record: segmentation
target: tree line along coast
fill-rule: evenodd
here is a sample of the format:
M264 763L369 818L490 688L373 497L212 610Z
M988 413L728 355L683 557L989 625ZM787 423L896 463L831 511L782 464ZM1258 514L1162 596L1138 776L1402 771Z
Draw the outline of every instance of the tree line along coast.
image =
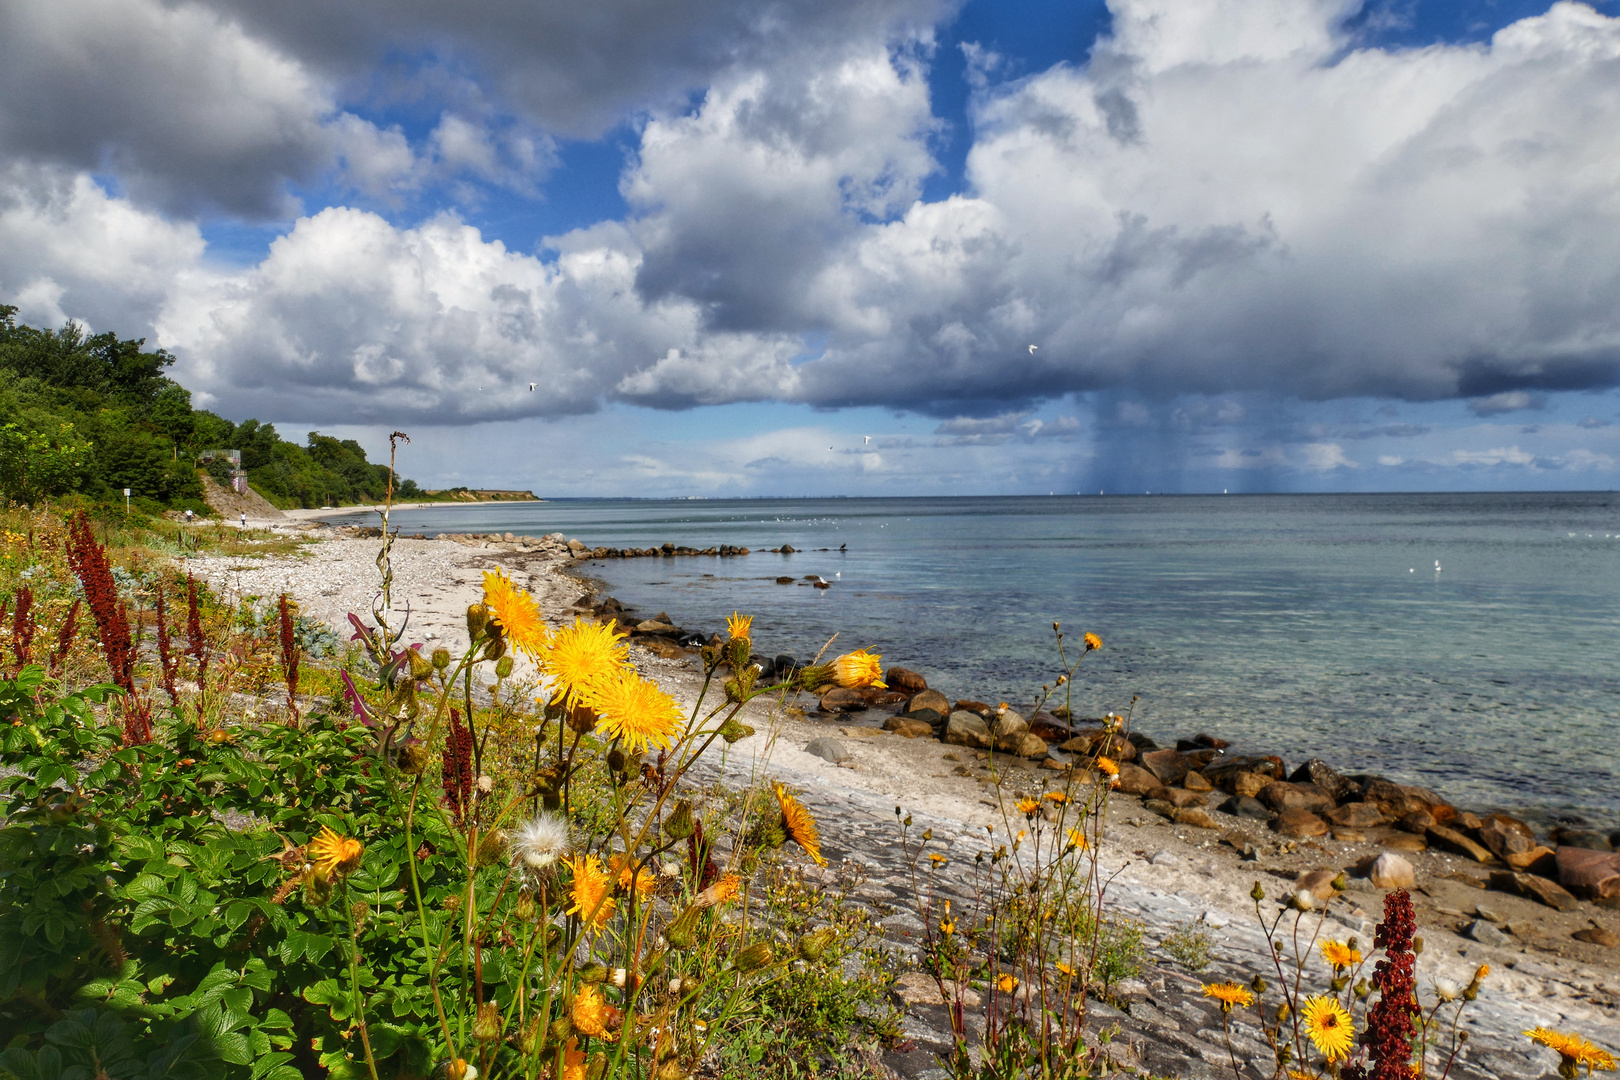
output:
M122 339L114 332L91 334L73 321L53 331L18 323L16 307L0 304L0 498L31 505L47 498L78 496L93 503L126 505L147 514L184 510L210 516L210 480L221 489L253 490L280 509L381 503L389 491L390 466L371 462L358 442L309 432L305 446L284 439L273 425L249 418L238 423L192 405L191 393L166 373L176 358L163 349L146 349L144 339ZM490 498L534 498L528 492L423 491L413 480L393 475L393 497L413 501L485 501Z

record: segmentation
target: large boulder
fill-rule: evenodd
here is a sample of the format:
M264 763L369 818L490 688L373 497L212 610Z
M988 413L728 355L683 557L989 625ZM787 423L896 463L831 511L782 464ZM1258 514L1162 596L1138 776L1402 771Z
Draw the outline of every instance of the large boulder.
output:
M1367 876L1375 887L1386 890L1409 889L1415 885L1415 872L1411 863L1401 856L1387 851L1377 856L1370 865Z
M1310 811L1300 807L1281 811L1271 823L1273 830L1286 836L1300 838L1319 837L1327 834L1329 830L1326 822Z
M1259 820L1269 820L1273 815L1272 811L1257 800L1251 797L1234 795L1226 800L1217 807L1218 811L1238 817Z
M1335 808L1322 815L1332 824L1342 828L1363 829L1376 827L1385 823L1388 819L1377 805L1364 802L1352 801Z
M933 735L933 725L927 721L908 716L896 716L888 719L883 725L883 729L887 730L906 738L926 737Z
M1336 803L1342 803L1361 796L1361 786L1338 773L1319 758L1311 758L1301 765L1290 775L1289 780L1295 783L1312 783L1322 790Z
M1489 887L1494 890L1507 892L1538 901L1560 911L1568 911L1578 906L1578 902L1572 894L1553 881L1534 875L1505 870L1490 873Z
M1010 709L996 712L989 721L990 728L993 736L1000 740L1020 736L1029 731L1029 723L1022 715Z
M1296 784L1285 781L1275 781L1263 788L1255 798L1277 812L1299 808L1314 812L1324 812L1333 808L1334 802L1313 785Z
M1282 766L1280 759L1272 757L1240 757L1229 757L1210 764L1200 770L1206 778L1218 787L1231 792L1231 788L1227 786L1227 778L1235 773L1244 772L1268 778L1268 780L1281 778Z
M906 710L910 712L916 712L923 709L932 709L943 717L947 717L953 711L950 701L941 693L935 690L925 689L911 696L906 705Z
M1137 757L1137 748L1126 739L1115 733L1110 733L1101 728L1081 730L1059 744L1059 750L1086 755L1100 754L1118 762L1133 760Z
M823 711L836 713L862 711L874 705L873 695L867 692L869 688L850 688L834 687L823 694L820 700L820 706Z
M1434 825L1428 828L1424 834L1431 845L1469 857L1480 863L1487 863L1493 861L1493 855L1486 849L1460 832L1445 826Z
M1141 767L1157 776L1161 782L1167 785L1178 783L1192 769L1187 756L1173 749L1156 749L1140 753L1139 760Z
M996 745L1001 751L1034 760L1045 758L1049 750L1048 744L1039 737L1026 731L1019 735L1002 737Z
M1143 768L1129 763L1120 763L1119 768L1119 783L1118 790L1126 794L1137 795L1145 795L1164 786L1157 776Z
M1596 900L1620 895L1620 853L1606 853L1584 848L1561 846L1555 852L1559 882L1576 895Z
M954 745L958 745L974 749L988 750L993 748L993 739L988 726L978 714L963 710L952 711L947 719L942 736L942 741Z
M1508 855L1527 852L1536 845L1535 834L1528 824L1507 814L1495 813L1483 818L1477 830L1478 840L1497 857L1505 859Z
M884 680L891 689L914 695L928 689L927 681L922 675L904 668L892 667L886 671Z

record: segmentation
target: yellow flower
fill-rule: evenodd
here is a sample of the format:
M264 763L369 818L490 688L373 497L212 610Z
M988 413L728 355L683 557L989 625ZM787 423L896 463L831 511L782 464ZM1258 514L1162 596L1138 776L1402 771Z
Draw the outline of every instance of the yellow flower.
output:
M1215 984L1204 984L1202 988L1203 996L1213 998L1221 1002L1222 1012L1230 1012L1233 1007L1250 1007L1253 1003L1253 995L1250 990L1236 983L1217 983Z
M1340 1060L1348 1056L1352 1043L1354 1031L1351 1016L1335 998L1324 994L1307 998L1301 1013L1301 1018L1307 1034L1320 1052L1330 1061Z
M1095 768L1100 772L1112 778L1117 778L1119 774L1119 765L1107 756L1099 756L1095 762Z
M735 611L727 621L727 627L728 635L731 640L750 640L753 616L743 616Z
M1058 962L1056 965L1057 970L1066 977L1073 978L1076 974L1076 970L1068 964L1063 962Z
M696 908L707 908L728 901L737 895L740 888L741 878L735 874L727 874L718 879L695 897L693 903Z
M1043 798L1060 805L1068 803L1068 794L1058 791L1052 791L1044 794Z
M620 1011L608 1003L595 985L582 987L576 996L571 1009L571 1019L575 1028L587 1035L611 1040L611 1028L616 1025Z
M1018 810L1029 817L1033 817L1040 809L1040 804L1038 800L1029 797L1025 797L1018 800L1017 805Z
M819 832L812 816L785 788L780 782L773 787L783 816L784 831L820 866L826 866L827 862L820 853Z
M1071 828L1067 830L1067 839L1070 847L1082 851L1089 850L1089 843L1082 830L1075 828Z
M600 729L611 737L619 739L629 751L641 751L652 745L668 749L673 734L684 721L684 713L679 703L652 682L643 678L632 669L618 666L591 683L584 693L585 703L598 714Z
M834 679L840 686L847 688L875 687L886 689L886 685L881 679L881 657L863 649L837 657L832 664Z
M1490 968L1488 964L1482 964L1477 968L1472 981L1476 986L1481 985L1490 972Z
M586 1053L577 1046L577 1038L571 1036L567 1041L564 1052L564 1065L562 1075L562 1080L587 1080L586 1061Z
M626 858L621 852L610 857L609 864L609 872L617 875L619 890L629 892L633 887L643 899L652 893L656 885L656 876L650 869L643 867L637 869L633 861Z
M601 868L597 856L583 854L565 861L572 871L571 902L566 914L578 915L592 927L601 927L614 913L615 903L611 896L612 880Z
M942 934L948 937L954 934L956 926L954 920L947 918L941 918L939 925Z
M484 573L484 602L500 625L509 643L532 658L538 658L546 646L549 635L537 601L527 592L520 588L499 570Z
M1363 957L1360 950L1334 940L1326 940L1320 946L1320 952L1325 962L1330 966L1336 969L1343 969L1352 967L1362 962Z
M324 825L320 832L308 845L306 851L317 876L324 880L353 871L359 865L363 852L363 846L358 840L342 836Z
M1004 993L1011 993L1019 986L1019 981L1013 976L1009 974L1002 974L997 981L997 988Z
M587 693L594 684L623 667L627 661L628 644L624 636L615 632L615 624L583 621L576 617L574 624L563 628L550 636L540 659L543 668L556 682L552 702L572 710L582 704Z
M937 852L929 853L929 860L936 866L941 866L947 862L947 857Z
M1534 1042L1550 1047L1563 1058L1563 1063L1575 1067L1585 1066L1588 1071L1615 1071L1617 1067L1615 1058L1608 1052L1576 1035L1571 1035L1539 1027L1523 1033Z
M1083 637L1084 644L1087 651L1096 650L1102 648L1102 640L1098 635L1092 632L1086 632Z

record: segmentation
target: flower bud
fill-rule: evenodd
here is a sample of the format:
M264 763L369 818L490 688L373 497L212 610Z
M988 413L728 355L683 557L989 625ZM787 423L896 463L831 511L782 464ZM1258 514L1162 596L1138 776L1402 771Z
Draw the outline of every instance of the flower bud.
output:
M1276 1014L1277 1022L1280 1023L1286 1022L1290 1017L1292 1012L1290 1004L1286 1000L1279 1004Z
M467 625L471 639L476 642L484 633L488 625L490 612L487 607L481 603L475 603L468 606L466 616Z
M398 749L395 759L396 767L406 775L419 775L427 766L429 759L427 751L420 744L406 744Z
M660 1064L656 1072L656 1080L687 1080L692 1075L679 1061L677 1057L670 1057Z
M663 936L672 948L682 950L691 948L695 943L695 923L697 915L696 909L690 909L663 928Z
M604 964L597 962L590 962L576 968L576 974L581 984L586 985L593 985L605 981L608 975L608 969Z
M569 712L568 723L570 730L580 735L587 734L594 730L599 719L598 714L587 706L581 705Z
M1257 902L1264 900L1266 894L1261 884L1257 879L1250 893L1251 897Z
M442 647L434 648L431 658L432 667L441 672L447 669L452 661L452 656L448 649Z
M473 1026L473 1037L481 1042L493 1042L500 1039L503 1023L499 1008L491 1001L478 1006Z
M733 744L742 739L752 736L756 729L749 725L741 723L733 717L728 717L720 731L721 738L728 744Z
M506 849L507 841L506 835L503 831L496 829L480 836L476 853L476 865L481 868L491 866L501 861Z
M673 840L684 840L693 835L695 828L691 802L683 799L676 804L673 811L664 823L664 831Z
M496 663L495 670L497 678L504 679L510 677L514 667L514 663L512 657L508 655L502 655Z
M432 662L421 654L420 650L412 649L408 651L410 672L411 678L418 681L430 677L434 670Z
M774 958L769 943L762 941L758 941L747 946L738 952L734 962L738 970L745 972L755 971L771 963Z
M1422 954L1424 947L1424 943L1422 937L1414 937L1412 944L1412 950L1414 954Z
M1371 994L1373 987L1367 979L1359 979L1352 989L1358 999L1363 1000L1367 999Z
M575 1032L569 1017L565 1013L552 1021L548 1030L553 1043L564 1043Z
M1251 981L1251 988L1255 994L1260 995L1265 993L1269 986L1263 977L1256 975Z
M536 909L533 896L528 889L520 891L514 905L513 913L521 922L528 922L533 920Z
M484 648L482 655L483 660L498 660L506 654L507 643L505 637L499 635L498 625L492 622L489 627L495 631L490 637Z
M538 1015L532 1015L518 1035L518 1048L526 1055L531 1055L538 1049L543 1029L541 1019Z
M813 962L819 960L836 937L836 931L832 926L827 926L802 936L797 943L796 950L801 959Z

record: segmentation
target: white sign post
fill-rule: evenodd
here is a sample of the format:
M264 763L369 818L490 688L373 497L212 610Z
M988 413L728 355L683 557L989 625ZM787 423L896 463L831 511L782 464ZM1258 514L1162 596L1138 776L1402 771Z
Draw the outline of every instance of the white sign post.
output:
M123 494L126 500L126 516L129 512L130 508L130 503L131 489L127 487L123 489Z

